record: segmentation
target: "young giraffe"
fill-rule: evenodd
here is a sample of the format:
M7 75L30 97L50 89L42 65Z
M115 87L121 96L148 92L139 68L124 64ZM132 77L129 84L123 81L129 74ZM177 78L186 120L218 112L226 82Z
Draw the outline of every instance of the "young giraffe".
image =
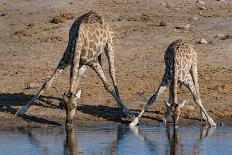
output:
M168 85L169 87L169 103L167 103L167 111L164 120L166 124L166 119L172 116L174 124L178 124L178 120L181 113L181 109L184 105L186 101L178 102L177 99L177 84L184 85L189 89L193 96L195 103L199 105L201 113L203 120L205 120L212 126L216 125L213 120L208 114L202 105L199 93L198 75L197 68L197 54L192 45L189 43L182 40L177 40L172 43L168 47L165 52L165 56L164 56L166 67L164 75L160 84L157 91L151 96L144 108L138 116L130 123L130 127L138 124L139 119L148 108L150 106L154 103L159 95L165 90Z
M17 111L16 115L20 115L25 113L28 109L31 104L42 94L44 90L48 90L51 86L54 79L70 65L71 66L70 73L70 87L68 95L63 95L65 103L66 115L66 124L71 126L77 105L76 100L80 94L79 95L77 90L80 79L83 75L86 69L86 66L90 66L98 75L101 79L106 89L115 99L117 101L117 105L122 112L127 115L131 115L132 114L123 104L120 98L118 91L115 77L114 56L112 44L112 33L108 24L104 22L103 18L96 13L91 11L79 17L72 25L70 29L69 36L69 41L66 49L55 71L49 80L43 84L43 86L32 100L20 109ZM104 50L109 63L109 70L113 85L110 84L107 80L102 69L101 62L101 56Z

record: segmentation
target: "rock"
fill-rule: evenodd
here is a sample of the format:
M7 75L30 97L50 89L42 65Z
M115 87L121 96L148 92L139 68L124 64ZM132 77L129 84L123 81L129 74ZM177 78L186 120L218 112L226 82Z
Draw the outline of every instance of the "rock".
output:
M26 26L30 27L33 27L34 25L34 23L31 23Z
M6 13L2 13L1 15L0 13L0 16L6 16L7 14Z
M163 21L162 20L159 24L159 26L167 26L167 23Z
M206 3L200 0L197 0L195 3L202 5L203 5L205 4Z
M54 19L50 20L50 23L58 24L59 22L60 21L56 18L52 18Z
M216 38L221 38L225 37L225 34L221 33L218 34L213 37Z
M200 19L198 16L194 16L193 18L192 16L192 20L197 21Z
M203 38L199 41L197 42L200 44L208 44L207 40Z
M227 35L221 38L221 40L223 40L232 39L232 35L228 34Z
M206 10L206 7L204 6L198 6L198 8L197 6L198 10Z
M40 85L38 84L32 83L30 83L26 85L26 89L35 89L40 87Z
M162 6L166 5L166 3L162 2L161 4Z
M192 26L190 24L186 24L184 27L186 29L188 29Z
M203 15L203 13L201 12L199 12L199 15Z
M224 0L218 0L216 1L225 2L225 0Z
M179 26L175 27L176 29L185 30L189 29L191 26L190 24L186 24L185 26Z

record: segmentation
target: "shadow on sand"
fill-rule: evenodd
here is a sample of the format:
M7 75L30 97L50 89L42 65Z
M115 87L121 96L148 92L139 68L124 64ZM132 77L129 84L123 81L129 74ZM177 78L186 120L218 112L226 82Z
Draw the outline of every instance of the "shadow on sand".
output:
M78 105L77 110L85 114L87 114L98 118L102 118L108 121L118 122L121 123L125 124L129 124L130 122L121 118L125 117L121 111L116 107L113 107L101 105L85 105L82 104ZM34 95L27 95L23 93L19 93L11 94L7 93L3 93L1 94L0 95L0 112L5 112L9 113L13 115L16 113L18 107L16 106L21 106L25 105L28 101L34 97ZM58 97L46 96L40 96L37 101L32 104L34 105L47 108L56 109L64 109L63 99ZM60 125L59 123L52 121L47 120L43 118L40 118L36 116L30 116L26 114L25 114L21 116L22 119L29 122L35 122L45 124L56 125ZM57 102L58 100L58 104L53 104L52 102L56 100ZM134 112L138 112L140 110L134 110ZM155 119L153 118L148 118L151 119Z

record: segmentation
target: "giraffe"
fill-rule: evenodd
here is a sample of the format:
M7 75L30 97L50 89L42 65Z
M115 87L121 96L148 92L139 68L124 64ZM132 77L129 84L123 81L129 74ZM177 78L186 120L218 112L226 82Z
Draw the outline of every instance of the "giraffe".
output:
M113 33L110 29L109 25L106 23L102 17L93 11L91 11L79 17L72 25L69 32L69 39L67 47L56 69L50 79L43 84L41 88L35 96L24 106L16 112L16 116L24 114L32 103L46 90L50 88L53 82L53 80L69 66L70 66L70 86L68 94L63 94L66 112L66 125L73 125L72 121L75 114L77 104L77 100L80 96L80 91L78 91L78 84L86 69L86 66L88 66L94 70L98 75L102 81L106 90L112 95L117 102L117 105L122 112L126 115L130 115L134 114L125 107L120 98L117 86L115 74L114 58L113 43ZM104 51L108 59L109 67L109 73L113 84L109 83L103 71L101 63L101 56Z
M193 46L189 43L181 39L178 39L170 44L168 48L166 49L164 58L166 67L162 80L158 88L150 98L139 115L130 123L130 126L134 126L138 124L139 120L147 109L154 103L159 95L169 86L169 101L166 103L167 109L164 120L163 120L165 124L167 119L171 116L175 124L177 125L181 113L181 109L187 101L185 100L179 102L177 99L177 88L178 84L186 86L190 91L193 97L194 102L200 107L200 110L203 120L205 120L212 126L216 126L216 125L203 106L201 100L199 93L198 73L197 68L197 54Z

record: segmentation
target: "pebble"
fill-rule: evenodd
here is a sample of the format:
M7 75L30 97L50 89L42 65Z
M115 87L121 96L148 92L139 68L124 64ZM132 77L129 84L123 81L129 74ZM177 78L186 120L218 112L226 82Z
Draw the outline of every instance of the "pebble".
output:
M213 37L216 38L220 38L225 37L225 34L221 33L218 34Z
M186 24L185 26L179 26L175 27L176 29L185 30L189 29L191 26L190 24Z
M200 18L196 16L195 16L191 18L193 19L191 20L198 21Z
M223 40L232 39L232 35L228 34L223 37L220 39Z
M202 44L208 44L207 40L203 38L197 43Z
M205 2L200 0L197 0L195 3L203 5L205 4Z
M203 15L203 13L201 12L199 12L199 15Z
M188 29L192 26L190 24L186 24L184 27L186 29Z
M198 6L198 8L197 6L198 10L206 10L206 7L204 6Z
M159 24L159 26L167 26L167 23L163 21L162 20Z
M225 2L225 0L224 0L218 0L216 1Z
M35 89L40 87L40 85L38 84L32 83L30 83L26 85L26 89Z
M0 16L6 16L6 13L2 13L1 15L0 13Z
M166 3L162 2L161 4L162 6L166 5Z

